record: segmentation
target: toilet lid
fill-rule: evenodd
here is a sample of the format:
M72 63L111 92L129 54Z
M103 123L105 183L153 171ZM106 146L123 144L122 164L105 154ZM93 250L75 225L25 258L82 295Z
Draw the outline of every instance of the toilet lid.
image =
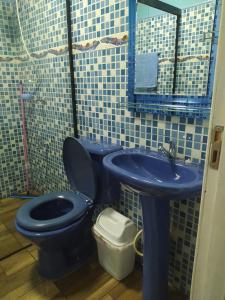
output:
M96 193L96 184L94 172L90 155L77 139L72 137L69 137L65 139L63 147L63 160L66 174L71 186L74 191L78 191L93 200L95 199Z

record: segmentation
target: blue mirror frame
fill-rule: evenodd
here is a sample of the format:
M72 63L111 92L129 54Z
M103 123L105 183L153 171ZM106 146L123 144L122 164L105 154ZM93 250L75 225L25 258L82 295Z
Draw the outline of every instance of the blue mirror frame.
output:
M134 93L135 81L135 46L136 24L136 10L137 0L129 0L129 35L128 58L128 110L137 113L146 113L161 114L171 116L196 117L204 119L208 119L210 114L213 89L216 60L219 31L219 24L222 1L220 0L216 0L215 9L215 13L212 43L210 61L209 75L208 79L207 96L191 96L169 95L161 95L139 94Z

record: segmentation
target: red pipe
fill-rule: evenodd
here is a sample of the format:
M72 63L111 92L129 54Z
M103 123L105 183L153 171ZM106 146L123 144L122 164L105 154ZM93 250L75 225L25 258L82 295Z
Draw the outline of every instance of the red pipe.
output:
M22 98L24 88L22 82L20 84L19 90L20 88L20 106L22 121L22 136L24 152L24 159L25 163L24 167L25 175L25 189L28 194L29 192L29 184L30 186L29 177L29 167L28 150L27 135L26 126L25 107L23 97Z

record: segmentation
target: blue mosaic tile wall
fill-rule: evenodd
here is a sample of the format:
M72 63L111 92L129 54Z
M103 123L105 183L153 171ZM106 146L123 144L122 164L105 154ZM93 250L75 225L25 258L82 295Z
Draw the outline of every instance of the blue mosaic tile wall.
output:
M20 109L17 94L17 87L19 83L19 73L20 71L18 66L10 63L0 62L0 67L1 71L0 76L0 87L1 85L0 94L0 198L5 197L14 192L24 192L24 170L23 149L21 129L21 124Z
M0 85L0 198L5 197L14 192L20 192L24 191L24 169L23 150L21 130L20 108L19 106L17 88L19 83L20 71L19 65L11 63L11 59L21 50L17 31L15 15L12 3L5 0L0 1Z
M123 31L128 25L121 27L121 32L110 35L105 40L101 31L97 37L82 41L79 36L82 21L78 18L83 15L83 11L89 12L88 23L92 24L91 13L97 3L102 8L100 16L104 19L105 12L110 10L109 23L119 11L115 8L125 4L125 18L128 19L128 1L98 1L87 3L83 1L79 1L73 12L73 21L74 35L74 44L80 47L74 47L74 59L79 122L79 131L82 136L87 136L93 139L122 144L125 147L137 147L141 146L155 150L162 144L167 148L169 140L173 140L177 143L178 157L187 159L204 164L206 150L208 130L208 121L196 118L170 117L148 114L141 114L137 116L126 109L127 96L128 72L128 44L121 42L126 40L127 31ZM171 203L171 242L170 265L170 281L175 287L188 293L190 289L199 209L200 203L199 199L188 201L184 200L179 203L175 202ZM133 219L138 226L142 227L142 214L138 195L123 188L119 205L119 210ZM93 20L99 15L97 14L93 16ZM90 33L94 29L90 27Z
M26 109L26 113L29 155L30 173L31 180L30 189L42 193L53 191L69 189L64 170L62 159L62 147L65 137L73 135L72 112L70 82L70 75L67 45L67 32L66 9L65 1L58 0L49 2L44 0L32 3L19 1L19 7L21 22L24 38L32 59L28 60L26 56L20 61L21 77L26 91L34 95L33 99L25 103Z
M69 189L64 172L62 161L62 143L66 136L73 135L72 114L69 67L67 45L67 29L65 5L64 1L53 1L49 3L40 0L39 3L18 1L20 17L24 38L32 59L29 59L21 45L20 35L16 12L15 0L11 1L5 1L3 16L0 39L3 41L4 49L0 54L1 73L0 82L4 88L1 92L0 117L4 120L1 124L0 145L1 158L0 175L1 182L0 197L5 197L13 193L24 191L24 166L21 124L21 116L18 104L19 98L18 89L20 80L24 83L25 91L34 94L33 100L25 103L29 154L30 176L30 189L42 193L54 190ZM18 41L18 45L14 47L16 37ZM13 23L7 23L13 20Z
M162 144L167 148L169 140L173 140L177 143L178 157L187 159L204 164L206 150L208 130L208 121L196 118L168 117L150 114L142 114L136 115L128 111L126 106L128 90L128 0L73 0L72 5L72 19L75 77L78 117L78 127L80 135L99 140L121 144L125 147L137 147L141 146L155 150ZM62 160L62 143L65 137L73 134L71 97L69 75L68 55L65 35L66 29L65 6L63 0L53 0L50 4L46 1L26 2L19 0L22 24L27 47L31 52L32 62L24 54L14 60L19 69L19 77L23 80L26 90L34 94L33 100L26 103L27 129L28 133L29 157L31 168L31 188L41 193L69 188L63 169ZM184 201L171 203L171 228L170 283L188 293L190 288L200 200ZM134 220L139 228L142 226L142 215L138 195L128 190L123 187L118 205L119 210Z
M17 18L16 19L15 10L15 6L13 1L5 0L1 0L0 5L0 54L3 55L8 56L13 55L15 56L22 52L20 37Z
M29 157L31 181L31 190L42 193L53 191L58 191L68 189L68 186L64 170L62 159L62 147L65 137L73 135L72 111L71 98L68 55L61 55L54 57L49 57L35 60L32 67L28 61L21 64L23 72L23 80L30 91L34 91L34 99L26 104L26 112L28 139ZM31 85L28 81L30 77L35 82ZM35 91L35 85L38 85L38 90ZM35 68L35 74L33 74L33 68Z
M22 27L24 38L27 42L28 49L33 53L38 52L63 45L64 46L67 42L66 12L66 5L65 1L58 0L50 1L43 0L35 1L29 2L31 1L23 1L19 0L19 12L21 16Z

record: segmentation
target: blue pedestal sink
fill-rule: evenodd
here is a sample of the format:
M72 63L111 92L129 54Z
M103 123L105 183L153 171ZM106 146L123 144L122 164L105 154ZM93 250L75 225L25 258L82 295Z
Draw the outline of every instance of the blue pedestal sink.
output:
M158 152L145 152L135 149L126 149L107 155L103 161L105 168L117 177L119 181L127 185L140 192L140 200L142 205L144 234L144 256L143 279L143 290L144 300L164 300L168 299L168 267L169 245L169 201L174 200L185 199L185 197L190 197L200 193L201 189L203 172L200 168L192 165L187 165L183 162L177 161L173 163L167 159L164 155Z

